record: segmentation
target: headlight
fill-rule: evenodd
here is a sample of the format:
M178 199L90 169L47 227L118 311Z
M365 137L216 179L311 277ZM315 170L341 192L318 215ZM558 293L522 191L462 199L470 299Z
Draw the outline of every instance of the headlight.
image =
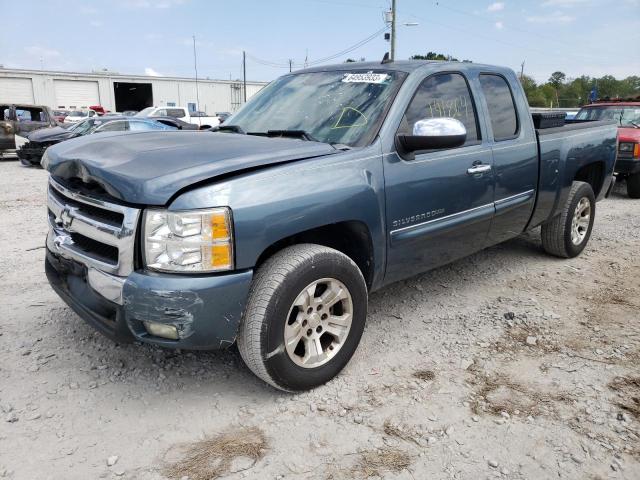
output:
M149 209L144 212L144 254L146 266L150 269L171 272L209 272L229 270L233 269L233 246L231 213L229 208L223 207L214 209L200 210L176 211Z
M619 152L632 152L634 148L634 143L628 142L621 142L619 145Z

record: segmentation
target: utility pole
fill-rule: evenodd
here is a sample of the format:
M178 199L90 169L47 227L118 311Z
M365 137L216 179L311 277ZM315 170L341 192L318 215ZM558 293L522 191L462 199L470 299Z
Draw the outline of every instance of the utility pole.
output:
M246 53L243 49L243 63L242 61L243 69L243 94L244 102L245 104L247 100L246 85Z
M197 66L196 43L196 38L194 34L193 36L193 44L194 64L195 76L196 98L196 111L200 110L199 109L199 99L198 76ZM201 125L201 118L199 117L198 118L200 127Z
M523 74L524 70L525 61L523 61L521 65L520 80L522 81L524 73Z
M390 46L390 50L389 61L393 61L395 57L396 37L396 0L392 0L391 7L391 31Z
M289 59L289 71L292 72L292 63L293 63L292 59Z

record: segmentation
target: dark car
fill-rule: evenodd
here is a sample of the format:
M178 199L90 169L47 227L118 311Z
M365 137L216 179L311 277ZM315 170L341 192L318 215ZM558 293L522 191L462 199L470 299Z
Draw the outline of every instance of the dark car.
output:
M198 125L185 122L177 118L168 116L162 117L153 117L153 120L175 128L179 130L199 130Z
M155 120L126 118L119 116L92 117L66 128L59 126L37 130L26 136L28 141L16 152L23 165L39 165L45 150L50 146L68 139L94 133L120 131L135 131L174 130L179 128L166 122L159 122Z

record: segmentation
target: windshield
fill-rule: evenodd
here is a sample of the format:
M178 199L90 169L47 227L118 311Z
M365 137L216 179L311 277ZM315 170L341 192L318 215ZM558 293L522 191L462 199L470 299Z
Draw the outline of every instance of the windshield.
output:
M80 135L84 135L93 129L97 122L98 125L103 122L93 119L87 119L78 123L73 129L74 132Z
M147 107L145 108L134 115L134 116L139 117L146 117L150 115L150 113L154 111L155 107Z
M632 124L640 125L640 106L630 106L617 105L613 106L598 106L582 108L574 118L578 120L614 120L621 126L635 126Z
M87 117L88 115L88 111L79 111L75 110L77 111L73 111L68 115L71 117Z
M400 72L384 71L362 72L333 71L289 75L279 78L266 87L255 96L233 117L232 125L240 127L246 133L264 133L270 130L302 130L315 140L332 144L342 144L350 146L362 146L371 142L378 129L386 111L406 75Z

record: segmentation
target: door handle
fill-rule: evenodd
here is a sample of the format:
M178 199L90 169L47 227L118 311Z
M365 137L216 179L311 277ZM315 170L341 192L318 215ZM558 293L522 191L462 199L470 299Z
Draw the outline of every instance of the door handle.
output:
M492 168L492 166L487 164L479 164L471 167L467 169L467 173L472 175L475 174L481 174L490 171Z

